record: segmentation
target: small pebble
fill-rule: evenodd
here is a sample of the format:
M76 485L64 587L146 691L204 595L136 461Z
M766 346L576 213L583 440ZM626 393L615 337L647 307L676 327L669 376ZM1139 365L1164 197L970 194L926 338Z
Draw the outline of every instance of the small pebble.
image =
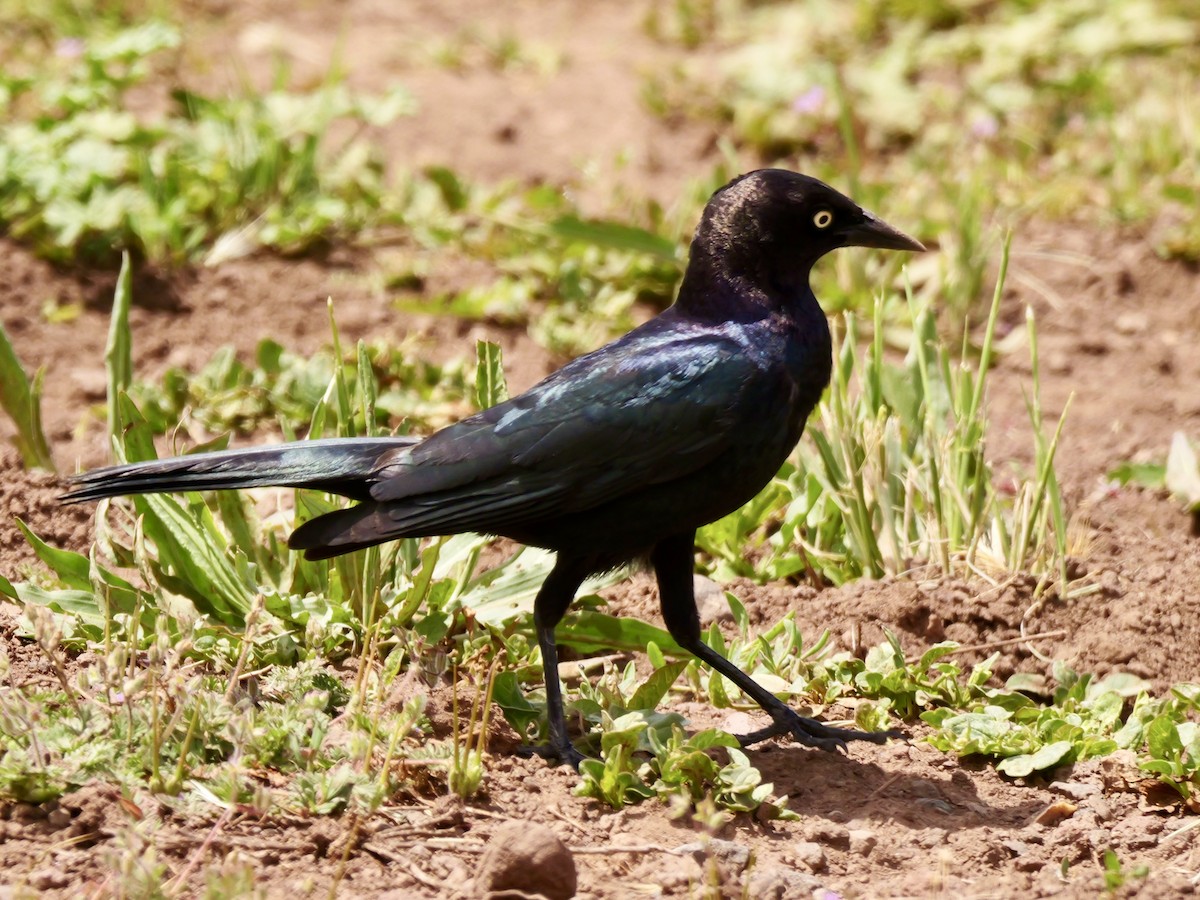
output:
M808 841L801 841L793 846L793 854L798 864L814 873L823 871L826 866L826 860L824 848L819 843Z
M549 900L568 900L575 895L577 888L577 872L573 856L556 834L546 826L531 822L514 820L502 823L494 832L480 861L475 889L480 893L514 891L542 895Z
M1056 781L1048 785L1051 790L1078 801L1100 794L1102 790L1099 785Z
M849 832L849 848L850 852L858 855L866 856L870 854L877 844L878 840L872 831L868 829L851 829Z
M1144 570L1143 575L1144 580L1151 584L1155 584L1164 580L1167 576L1166 568L1160 564L1154 564L1149 566Z
M48 867L31 872L28 877L28 884L37 891L46 891L64 887L69 882L66 874L60 870Z
M1127 312L1119 314L1116 318L1114 323L1116 331L1122 334L1135 334L1143 332L1148 328L1148 320L1145 314L1137 312Z
M760 871L750 876L748 884L748 896L760 900L810 900L816 892L824 888L820 881L811 875L779 867Z
M731 841L713 838L706 842L691 842L675 848L675 853L681 855L690 855L698 862L703 863L705 859L710 857L716 859L738 872L742 871L749 863L751 852L749 848Z
M1007 850L1015 857L1022 857L1029 854L1030 848L1028 844L1020 840L1010 839L1002 842L1002 846Z
M931 828L922 833L918 838L917 843L923 848L928 849L945 844L947 842L949 835L947 830L940 828Z

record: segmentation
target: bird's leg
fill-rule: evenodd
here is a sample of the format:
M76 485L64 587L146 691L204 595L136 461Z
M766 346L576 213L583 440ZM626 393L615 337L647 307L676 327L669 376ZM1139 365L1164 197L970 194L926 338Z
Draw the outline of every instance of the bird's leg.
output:
M564 558L560 553L553 569L542 584L534 604L534 621L543 663L549 730L548 745L524 747L521 751L566 764L577 770L584 757L569 741L558 671L558 661L555 637L555 628L564 615L587 573L586 563L577 558Z
M790 734L798 743L830 751L844 751L848 741L857 740L883 744L888 738L901 736L897 731L866 732L829 726L815 719L801 716L756 682L747 674L702 641L699 618L694 598L693 575L694 532L669 537L657 544L650 556L658 581L662 613L669 632L679 645L725 676L762 707L772 717L772 725L738 738L741 745L746 746L773 736Z

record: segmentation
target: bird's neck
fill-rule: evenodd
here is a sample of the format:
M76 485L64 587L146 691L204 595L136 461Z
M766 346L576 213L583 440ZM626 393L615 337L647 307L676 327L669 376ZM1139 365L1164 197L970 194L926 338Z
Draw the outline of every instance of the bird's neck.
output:
M727 259L714 259L693 253L683 280L675 305L678 312L697 320L717 322L739 321L746 322L769 318L780 318L805 322L824 315L809 285L809 266L798 266L789 271L767 271L739 268Z

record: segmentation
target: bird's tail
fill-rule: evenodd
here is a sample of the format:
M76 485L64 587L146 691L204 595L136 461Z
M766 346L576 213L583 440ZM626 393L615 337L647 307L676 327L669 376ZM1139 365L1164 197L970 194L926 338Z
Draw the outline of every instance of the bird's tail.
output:
M382 438L341 438L294 442L280 445L221 451L100 468L72 476L73 488L61 497L62 502L73 503L124 495L273 486L311 488L361 500L369 498L370 478L382 453L415 444L420 439L412 437L386 437Z

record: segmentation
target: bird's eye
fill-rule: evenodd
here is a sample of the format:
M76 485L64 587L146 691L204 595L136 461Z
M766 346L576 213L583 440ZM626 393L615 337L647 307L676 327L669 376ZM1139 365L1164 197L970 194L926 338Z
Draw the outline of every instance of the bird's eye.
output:
M833 214L828 210L821 210L815 214L813 221L816 227L823 229L828 227L831 223L833 219Z

